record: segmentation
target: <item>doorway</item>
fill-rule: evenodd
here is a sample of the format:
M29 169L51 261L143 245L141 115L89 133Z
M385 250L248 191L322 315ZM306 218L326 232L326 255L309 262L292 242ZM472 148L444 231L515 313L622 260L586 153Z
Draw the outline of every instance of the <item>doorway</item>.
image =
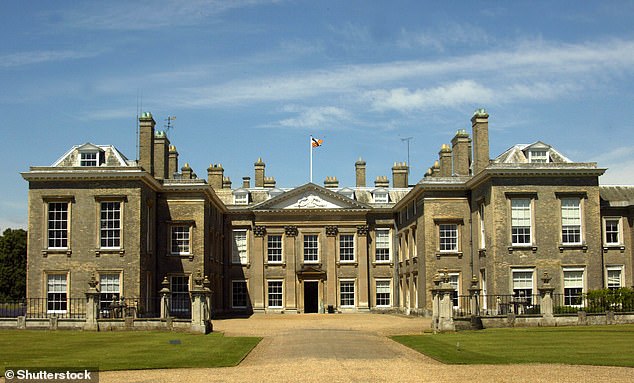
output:
M318 313L318 288L319 282L315 281L304 281L304 313Z

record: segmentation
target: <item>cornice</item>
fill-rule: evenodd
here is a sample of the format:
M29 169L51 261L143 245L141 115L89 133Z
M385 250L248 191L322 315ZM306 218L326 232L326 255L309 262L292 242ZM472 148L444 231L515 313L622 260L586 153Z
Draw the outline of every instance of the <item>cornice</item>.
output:
M140 168L105 168L87 170L74 168L70 169L59 169L32 167L30 171L21 173L22 177L28 182L41 181L61 181L65 182L80 181L100 181L105 180L109 181L118 180L140 180L156 191L161 191L162 185L157 180L148 173Z

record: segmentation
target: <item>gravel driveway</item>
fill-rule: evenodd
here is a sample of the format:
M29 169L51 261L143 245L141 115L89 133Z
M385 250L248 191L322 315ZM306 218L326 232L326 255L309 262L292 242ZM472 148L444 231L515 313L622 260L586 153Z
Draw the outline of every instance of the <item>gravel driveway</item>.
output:
M263 340L238 367L210 369L187 369L104 372L100 374L100 382L327 382L441 382L460 381L471 382L634 382L634 368L527 364L520 365L483 365L463 366L442 364L390 340L386 336L398 334L419 333L430 328L429 319L377 314L309 314L305 315L255 315L247 319L214 320L214 330L224 332L226 336L263 336Z

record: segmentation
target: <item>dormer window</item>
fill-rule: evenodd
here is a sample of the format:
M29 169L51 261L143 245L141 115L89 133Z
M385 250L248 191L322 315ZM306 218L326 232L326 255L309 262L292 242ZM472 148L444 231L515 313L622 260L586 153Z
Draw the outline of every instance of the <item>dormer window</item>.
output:
M373 191L373 195L374 203L387 203L389 202L389 198L387 190L381 189Z
M99 157L98 152L83 152L81 153L80 154L80 166L83 167L95 167L99 165L98 161Z
M79 153L77 164L82 167L96 167L100 166L105 163L105 152L101 147L94 145L90 143L83 144L77 148L78 155Z
M249 199L249 193L248 191L244 189L239 189L241 190L236 190L234 193L234 204L237 205L248 205Z
M529 151L529 162L532 163L545 163L549 162L549 158L547 150L541 150L533 149Z
M356 198L354 196L354 190L353 190L349 188L343 188L338 192L348 198L352 199Z

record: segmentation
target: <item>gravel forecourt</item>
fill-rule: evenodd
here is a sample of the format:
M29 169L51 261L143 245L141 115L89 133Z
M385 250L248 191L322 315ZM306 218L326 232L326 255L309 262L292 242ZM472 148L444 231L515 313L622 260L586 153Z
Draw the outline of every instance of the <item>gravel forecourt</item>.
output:
M146 370L106 372L100 373L100 382L287 382L439 382L462 381L471 382L634 382L634 369L619 367L585 366L543 364L499 365L445 365L390 340L387 336L401 334L418 334L430 328L430 319L382 314L347 314L267 315L259 314L245 319L214 320L214 331L221 331L227 336L259 336L264 338L239 366L227 368Z

